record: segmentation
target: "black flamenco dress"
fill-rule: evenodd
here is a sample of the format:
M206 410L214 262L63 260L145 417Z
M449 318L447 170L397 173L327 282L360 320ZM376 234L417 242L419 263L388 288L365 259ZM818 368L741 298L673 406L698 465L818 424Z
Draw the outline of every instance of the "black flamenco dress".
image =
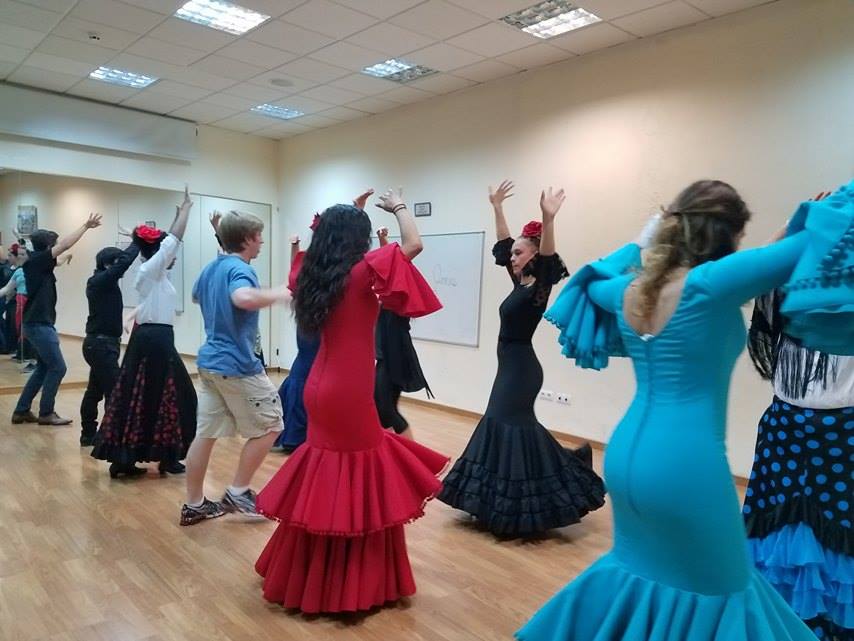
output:
M530 269L536 280L531 286L522 285L511 273L514 287L499 308L501 322L498 344L498 369L486 411L463 453L444 480L444 487L438 498L449 505L472 514L486 529L499 536L528 536L578 522L588 513L604 505L604 483L587 461L574 452L563 447L538 421L534 412L534 403L543 383L543 372L534 350L531 340L545 310L552 286L568 275L562 260L556 255L536 257ZM509 267L513 238L497 242L493 249L496 264Z

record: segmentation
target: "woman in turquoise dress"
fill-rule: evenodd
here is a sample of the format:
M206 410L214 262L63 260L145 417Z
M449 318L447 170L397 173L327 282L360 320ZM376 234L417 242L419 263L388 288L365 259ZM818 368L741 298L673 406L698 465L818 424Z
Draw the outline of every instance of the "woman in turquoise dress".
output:
M580 270L545 316L560 328L564 354L586 367L603 368L609 355L627 355L632 359L637 385L635 398L608 443L604 472L614 514L614 548L548 601L516 635L524 641L816 641L807 627L754 568L748 554L739 502L726 457L725 440L728 391L732 369L745 344L745 328L740 305L787 282L807 243L805 231L763 248L735 252L751 213L733 187L718 181L701 181L688 186L664 213L640 270L640 245L632 244Z

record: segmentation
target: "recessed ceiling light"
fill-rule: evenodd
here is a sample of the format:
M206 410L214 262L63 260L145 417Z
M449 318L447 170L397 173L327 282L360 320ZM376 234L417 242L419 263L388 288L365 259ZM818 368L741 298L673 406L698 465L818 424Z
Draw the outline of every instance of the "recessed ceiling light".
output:
M235 35L241 35L251 30L270 19L270 16L223 0L189 0L174 15L178 18Z
M391 59L378 63L363 69L362 73L376 77L400 83L406 83L415 79L438 73L434 69L410 63L400 59Z
M143 88L147 87L158 80L158 78L118 69L101 66L89 74L90 78L113 84L137 88Z
M304 112L294 109L265 103L252 108L251 111L264 115L280 119L288 120L305 115Z
M269 81L271 85L278 87L290 87L294 85L293 81L283 78L274 78Z
M550 38L601 21L598 16L565 0L546 0L530 7L503 17L502 21L525 32L542 39Z

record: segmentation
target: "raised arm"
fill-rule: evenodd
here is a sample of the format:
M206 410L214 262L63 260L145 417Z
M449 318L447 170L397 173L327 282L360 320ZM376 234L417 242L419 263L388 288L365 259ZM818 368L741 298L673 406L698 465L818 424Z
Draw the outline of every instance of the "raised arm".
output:
M184 198L182 203L177 207L176 216L168 232L180 240L182 240L188 223L189 213L192 207L193 203L189 196L188 190L188 186L185 186Z
M542 191L540 199L540 207L542 215L542 232L540 240L539 254L542 256L550 256L556 253L554 229L554 221L557 214L565 199L565 194L563 188L554 193L550 186L547 191Z
M121 279L130 267L139 254L139 247L132 242L116 259L106 270L110 277L116 280Z
M292 266L296 258L300 251L300 245L301 241L299 235L295 235L290 237L290 263Z
M90 213L88 219L78 228L72 232L58 239L56 243L51 249L51 255L55 258L72 247L80 240L87 230L95 228L101 225L101 215L96 213Z
M513 196L512 191L515 187L511 180L503 180L498 188L494 190L492 186L489 186L489 200L492 205L495 219L496 240L500 241L512 237L507 224L503 209L503 201Z
M219 211L215 211L209 216L209 221L214 231L214 234L220 249L223 250L222 242L218 233L219 225L222 215Z
M380 202L376 206L395 215L400 229L401 237L401 249L406 256L411 259L418 255L423 249L421 237L413 216L408 210L402 198L402 189L398 187L397 191L390 189L380 197Z
M376 232L378 241L380 247L385 247L388 243L388 235L389 231L387 227L379 227Z

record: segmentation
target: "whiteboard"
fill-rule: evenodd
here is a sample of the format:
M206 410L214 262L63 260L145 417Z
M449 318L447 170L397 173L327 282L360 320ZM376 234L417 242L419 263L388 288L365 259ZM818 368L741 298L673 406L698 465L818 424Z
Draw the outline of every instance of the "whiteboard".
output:
M412 320L412 338L477 347L479 342L482 271L485 232L472 232L422 235L424 249L413 261L436 293L443 306L438 312Z
M134 285L142 260L141 258L137 258L126 272L120 282L124 308L136 308L139 303L139 297ZM177 301L176 314L184 313L184 262L183 258L184 246L181 242L175 264L167 273L169 279L177 291ZM118 247L123 250L130 246L130 240L119 240Z

